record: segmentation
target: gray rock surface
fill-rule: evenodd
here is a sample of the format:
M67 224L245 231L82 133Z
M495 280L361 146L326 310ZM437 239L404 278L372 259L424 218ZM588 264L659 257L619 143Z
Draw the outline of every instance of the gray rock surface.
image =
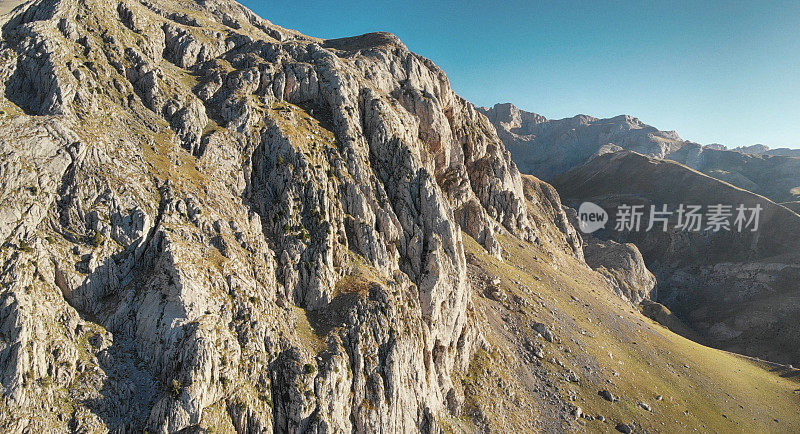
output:
M0 46L0 178L0 263L3 267L0 297L0 426L13 433L40 430L172 432L213 425L241 432L303 432L434 431L440 414L460 411L452 375L465 369L482 335L468 314L472 305L461 234L473 237L494 257L502 256L498 235L512 235L529 242L538 241L537 226L531 221L521 176L487 118L451 90L445 74L428 60L410 52L395 36L383 33L326 41L279 28L232 1L54 1L31 1L4 18Z
M697 354L680 354L669 339L618 298L604 296L605 280L583 262L583 244L553 187L533 177L522 177L488 119L451 90L443 72L386 32L333 40L316 39L273 25L228 0L34 0L2 18L0 49L0 367L0 432L288 432L564 432L582 428L591 417L569 417L576 389L619 380L618 361L599 356L610 346L628 349L630 360L657 360L651 374L686 382L668 366L720 356L700 347ZM741 395L737 382L707 375L697 389ZM624 421L642 410L616 405ZM532 324L547 324L541 340ZM653 339L629 345L645 332ZM616 388L631 396L645 391Z
M593 237L586 237L587 240L583 250L585 259L588 265L609 279L612 291L638 305L643 299L656 299L656 294L654 290L656 283L656 278L648 269L639 250L633 243L621 243L611 240L604 241Z

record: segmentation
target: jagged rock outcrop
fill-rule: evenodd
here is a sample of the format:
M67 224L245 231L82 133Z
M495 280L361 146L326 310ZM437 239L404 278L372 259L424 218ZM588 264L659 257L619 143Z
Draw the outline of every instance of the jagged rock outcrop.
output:
M573 255L583 262L584 241L575 228L574 222L569 219L569 209L565 209L561 202L561 198L554 187L530 175L522 175L524 191L527 200L530 217L535 227L538 238L536 243L558 251L565 251Z
M605 296L608 283L583 262L583 246L553 186L520 174L487 118L451 90L443 72L386 32L333 40L317 39L275 26L229 0L32 0L0 20L0 238L0 429L4 432L314 432L571 431L594 419L575 420L572 403L582 393L581 409L592 410L591 396L576 388L615 383L615 393L652 395L651 382L616 372L623 363L684 387L720 394L695 393L677 406L662 405L638 425L650 429L671 421L686 407L723 409L732 396L752 405L741 411L745 428L798 429L793 419L774 425L752 393L727 377L674 371L675 364L718 359L761 380L779 408L793 413L793 391L773 374L735 358L684 342L646 323L625 301ZM618 406L607 420L630 420L640 410ZM688 420L683 427L720 429L726 421ZM637 346L627 344L643 335L650 337ZM484 298L487 281L496 298Z
M4 17L0 47L0 113L2 280L0 315L1 428L8 431L58 430L174 432L191 427L224 426L239 432L435 431L441 416L461 411L454 374L465 369L482 334L470 317L471 292L467 278L462 232L478 241L492 256L501 257L500 233L534 243L545 222L532 223L519 172L487 119L450 89L446 75L428 60L409 51L395 36L382 33L325 41L279 28L230 0L120 1L36 0Z
M647 268L640 252L634 244L628 243L621 244L611 240L604 241L589 236L583 251L586 261L589 266L609 279L613 291L619 295L635 304L639 304L646 299L656 299L655 291L656 281L655 277Z
M579 240L581 256L589 267L604 277L611 292L635 305L648 301L655 300L657 295L655 289L657 282L655 277L646 266L644 259L637 246L631 243L619 243L611 239L603 240L589 234L583 233L579 234L577 230L573 229L575 238ZM565 215L571 228L580 228L577 211L572 208L565 207ZM530 175L524 175L525 179ZM549 187L555 191L554 187Z

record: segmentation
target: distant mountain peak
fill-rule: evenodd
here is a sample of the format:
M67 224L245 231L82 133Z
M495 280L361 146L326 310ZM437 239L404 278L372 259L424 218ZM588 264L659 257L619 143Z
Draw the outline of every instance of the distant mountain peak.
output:
M624 114L603 119L583 114L564 119L550 120L540 115L522 110L509 103L496 105L489 109L485 108L481 110L497 128L499 135L511 152L522 172L532 174L546 180L575 166L600 153L605 153L615 148L632 150L646 155L661 158L686 144L675 131L662 131L644 123L636 117Z

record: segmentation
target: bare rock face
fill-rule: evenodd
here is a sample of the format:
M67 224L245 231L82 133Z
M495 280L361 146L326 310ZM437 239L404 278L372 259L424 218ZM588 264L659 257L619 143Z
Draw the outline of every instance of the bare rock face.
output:
M0 427L13 433L40 430L175 432L214 425L241 432L435 431L439 416L460 411L452 373L464 369L481 335L469 317L471 303L461 231L479 242L492 256L501 256L499 234L512 234L531 243L553 237L577 252L572 234L548 235L552 221L566 222L553 191L542 197L549 213L532 220L521 176L487 118L451 90L445 74L428 60L410 52L395 36L382 33L325 42L274 26L232 1L40 1L29 2L4 18L0 48L0 155L0 224L2 279L0 294Z
M574 208L564 207L563 217L554 220L564 222L563 226L570 228L561 231L568 236L569 244L575 247L579 258L583 259L590 268L600 274L606 280L608 289L621 298L635 305L655 299L657 295L655 290L657 283L655 276L648 269L641 252L635 244L629 243L620 243L613 240L602 240L590 234L579 234L575 228L579 227L577 212ZM539 182L553 190L556 199L560 202L560 198L553 187L540 181ZM523 175L525 179L533 177Z
M569 215L570 210L562 205L560 196L554 187L530 175L523 175L524 192L527 200L531 219L536 229L538 244L560 251L566 251L581 261L584 259L584 240L576 229L575 216Z
M628 243L621 244L611 240L603 241L590 236L584 248L584 256L587 263L592 269L599 272L609 279L614 292L635 304L639 304L646 299L655 299L656 295L654 289L656 285L656 278L647 268L640 252L634 244Z

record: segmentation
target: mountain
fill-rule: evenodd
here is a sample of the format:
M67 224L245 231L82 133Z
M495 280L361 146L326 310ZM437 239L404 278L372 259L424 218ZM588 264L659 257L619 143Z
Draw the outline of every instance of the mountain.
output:
M584 115L558 120L549 120L539 115L523 111L510 104L497 104L491 109L481 108L496 128L499 136L503 140L521 171L548 180L566 172L586 162L597 155L624 150L633 151L650 157L674 160L716 178L765 196L777 202L793 201L800 197L800 160L794 150L772 150L762 145L728 151L722 144L705 146L682 140L675 131L661 131L631 116L623 115L607 119L599 119Z
M634 117L623 115L608 119L600 119L585 115L557 120L549 120L537 114L523 111L511 104L497 104L493 107L480 109L491 121L522 172L547 180L582 164L595 155L625 149L660 158L683 147L686 143L674 131L664 132L643 123Z
M760 155L764 153L769 150L769 147L763 144L756 144L749 146L744 146L731 149L731 150L743 153L750 154ZM722 150L727 150L727 147L723 147Z
M760 154L751 154L734 151L709 149L695 144L688 144L682 148L670 154L666 158L679 162L708 175L736 186L765 196L776 202L794 201L800 198L800 158L776 155Z
M758 155L775 156L796 157L800 157L800 149L780 148L772 149L768 146L761 144L734 148L731 150L742 153Z
M536 238L526 213L521 178L488 122L451 90L444 74L429 61L410 52L395 36L381 33L328 41L303 36L268 23L232 1L108 2L63 0L30 2L3 23L3 195L0 231L4 247L3 384L9 412L3 412L7 428L22 420L37 426L31 416L39 407L68 406L50 413L43 423L86 429L177 431L222 414L238 431L359 430L380 426L401 431L427 427L452 399L454 372L465 369L480 336L469 320L470 299L461 230L499 256L497 233L504 230L530 242ZM321 316L337 327L326 343L307 328Z
M792 202L785 202L780 204L784 206L787 208L799 214L800 214L800 202L796 201Z
M643 316L626 297L648 291L619 264L639 262L627 246L624 263L600 252L594 271L585 260L581 242L554 187L520 173L487 117L453 92L443 71L386 32L325 41L283 29L228 0L33 0L3 17L0 47L0 265L0 429L4 432L542 432L627 430L798 431L797 370L711 349L680 337Z
M597 157L586 164L554 179L553 184L568 203L593 202L608 210L611 220L597 236L617 241L634 243L641 251L647 266L657 277L657 299L691 327L708 343L727 350L787 363L800 364L800 333L795 320L800 311L800 292L796 284L800 278L800 218L797 214L761 196L742 190L671 161L653 159L631 152L620 152ZM617 231L616 226L618 205L643 205L646 211L652 205L674 211L681 205L702 205L705 209L716 204L762 208L757 231L686 231L674 229L678 218L674 214L668 231L661 230Z

